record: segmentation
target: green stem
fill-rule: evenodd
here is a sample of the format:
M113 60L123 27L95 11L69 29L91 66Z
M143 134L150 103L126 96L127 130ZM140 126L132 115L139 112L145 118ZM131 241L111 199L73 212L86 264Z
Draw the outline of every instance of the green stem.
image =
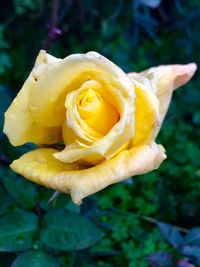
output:
M120 213L127 216L127 215L136 217L140 219L150 223L157 224L161 222L161 221L158 220L154 218L147 216L139 214L133 214L129 212L122 211L117 209L111 209L114 210L116 212ZM186 233L190 232L189 231L188 229L184 228L174 225L175 228L181 232Z

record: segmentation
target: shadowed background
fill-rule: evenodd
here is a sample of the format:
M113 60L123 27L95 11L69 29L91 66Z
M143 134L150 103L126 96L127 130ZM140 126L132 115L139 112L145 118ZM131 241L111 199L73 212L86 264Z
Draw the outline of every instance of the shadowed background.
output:
M157 171L112 186L86 199L82 207L74 206L67 195L60 195L48 204L48 201L54 192L38 186L11 172L8 166L11 161L32 148L31 144L16 148L11 147L6 137L0 132L0 257L1 267L41 267L45 266L52 267L90 267L94 266L101 267L123 266L138 267L189 267L200 266L200 141L200 77L198 71L194 79L182 88L176 91L163 127L158 139L166 148L168 158ZM162 0L115 0L105 2L101 0L55 0L51 1L35 0L9 0L0 2L0 125L2 131L3 123L3 113L19 90L33 66L35 58L42 47L55 56L62 58L72 53L83 53L93 50L99 52L113 61L126 72L141 71L152 66L163 64L200 62L200 1L196 0Z

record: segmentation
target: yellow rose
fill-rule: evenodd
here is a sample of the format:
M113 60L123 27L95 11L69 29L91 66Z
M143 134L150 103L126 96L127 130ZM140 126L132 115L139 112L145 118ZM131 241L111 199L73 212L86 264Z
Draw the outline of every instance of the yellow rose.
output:
M56 190L70 194L74 203L80 204L83 198L104 188L109 185L123 180L131 176L147 173L157 168L166 157L163 147L155 143L155 139L158 133L168 108L173 90L190 80L196 69L196 64L162 66L153 68L141 73L134 73L126 74L109 60L97 53L91 52L84 54L75 54L62 59L55 58L42 50L38 56L34 67L21 90L5 114L4 132L8 137L12 145L17 146L29 142L36 143L40 147L26 154L11 164L13 170L34 182Z

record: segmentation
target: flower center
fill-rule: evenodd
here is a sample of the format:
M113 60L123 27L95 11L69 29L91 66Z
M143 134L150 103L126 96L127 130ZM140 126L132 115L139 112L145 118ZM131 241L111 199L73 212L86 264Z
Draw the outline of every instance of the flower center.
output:
M90 88L88 88L88 89L81 93L78 99L77 103L78 111L80 115L80 116L91 128L104 135L109 132L112 127L118 122L119 118L119 114L115 108L103 98L101 96L98 92Z

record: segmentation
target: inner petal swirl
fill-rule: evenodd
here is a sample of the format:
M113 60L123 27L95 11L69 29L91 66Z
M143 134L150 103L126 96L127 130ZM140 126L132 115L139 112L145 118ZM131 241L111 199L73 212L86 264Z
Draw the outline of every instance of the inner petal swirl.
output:
M84 92L79 96L77 105L80 116L87 124L89 126L96 131L103 135L107 134L114 125L118 122L119 118L119 114L115 108L103 98L102 98L100 94L94 90L90 88L88 88L88 90Z

